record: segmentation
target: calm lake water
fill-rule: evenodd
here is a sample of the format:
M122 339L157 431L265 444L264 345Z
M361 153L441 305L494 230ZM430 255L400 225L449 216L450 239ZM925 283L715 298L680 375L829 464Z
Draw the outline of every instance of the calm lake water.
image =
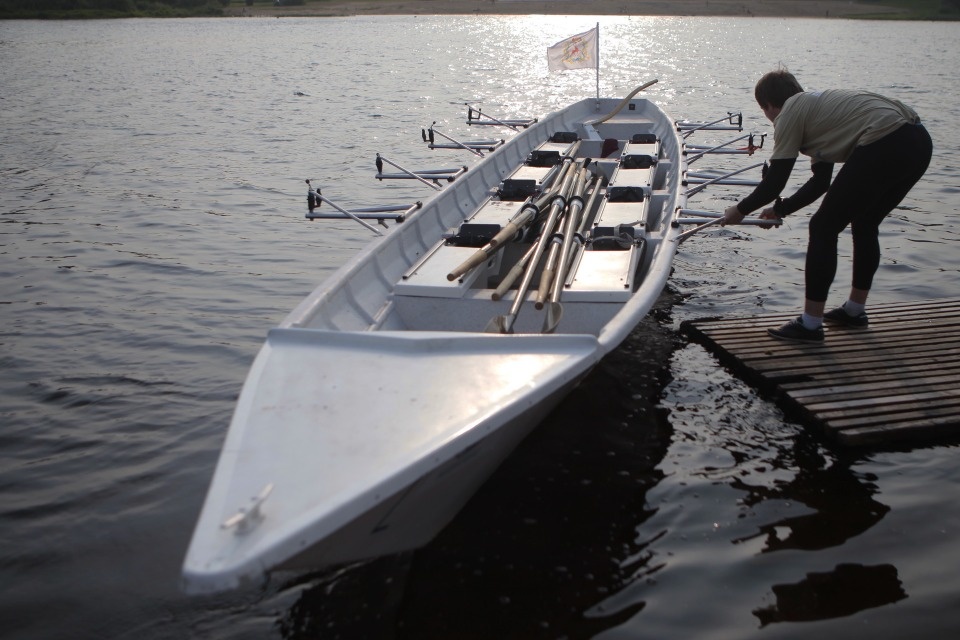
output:
M677 334L685 318L798 309L808 211L795 214L779 231L723 228L685 242L658 308L538 429L434 543L418 553L328 573L277 576L261 589L192 599L179 593L179 571L241 384L266 332L321 280L371 239L354 223L304 221L305 177L342 205L407 202L428 197L421 184L381 184L373 179L375 152L408 166L457 166L470 158L424 148L419 130L434 121L453 136L473 137L464 122L466 101L500 116L538 116L596 91L590 71L547 74L545 48L601 22L602 94L618 98L651 77L661 81L648 93L676 118L709 119L743 108L748 129L771 131L751 98L759 75L783 63L809 88L861 87L902 98L921 114L937 146L929 174L882 228L884 253L874 303L957 296L960 225L960 24L771 19L411 16L330 19L140 20L77 22L0 22L0 223L0 620L5 638L852 638L955 637L960 630L960 450L951 444L881 451L843 451L810 433ZM842 301L849 276L849 240L843 241L834 301ZM694 204L715 210L737 200L737 192L714 190Z

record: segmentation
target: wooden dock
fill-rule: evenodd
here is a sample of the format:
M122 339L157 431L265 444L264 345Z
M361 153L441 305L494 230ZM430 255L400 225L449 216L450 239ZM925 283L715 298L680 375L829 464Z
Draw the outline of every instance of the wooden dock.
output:
M821 344L790 343L773 339L765 332L799 315L795 313L736 318L687 321L681 325L681 332L712 351L725 366L778 401L785 410L798 412L803 419L823 429L828 436L846 445L872 445L960 437L960 298L868 306L869 328L857 329L825 325L825 341Z

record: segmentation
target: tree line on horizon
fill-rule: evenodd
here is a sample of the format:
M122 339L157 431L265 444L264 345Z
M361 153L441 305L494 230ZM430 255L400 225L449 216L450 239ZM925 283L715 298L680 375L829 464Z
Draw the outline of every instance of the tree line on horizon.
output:
M53 19L76 18L224 16L223 8L233 3L251 5L255 0L0 0L0 19ZM918 19L957 19L960 12L960 0L860 0L869 3L886 4L907 9L910 14L902 17ZM311 3L316 0L280 0L278 4L286 5ZM278 0L257 0L257 4L273 4Z
M0 0L0 18L32 18L36 19L81 17L129 17L142 16L162 17L217 16L223 14L222 7L229 5L230 0Z

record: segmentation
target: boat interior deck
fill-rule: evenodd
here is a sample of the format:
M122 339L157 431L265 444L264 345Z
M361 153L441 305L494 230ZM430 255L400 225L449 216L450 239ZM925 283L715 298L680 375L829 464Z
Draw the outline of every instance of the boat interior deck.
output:
M649 243L659 239L662 212L671 195L665 184L671 161L664 153L651 121L627 118L603 125L603 137L589 126L584 132L558 132L531 152L526 161L502 181L497 192L407 271L393 291L396 310L408 325L422 326L424 307L436 313L440 300L424 305L424 298L459 300L482 297L489 303L492 294L514 266L529 252L533 241L539 234L539 225L533 225L502 249L493 253L482 265L452 277L458 267L483 247L512 220L519 216L523 208L542 191L544 183L571 155L574 161L587 162L587 169L597 178L583 195L585 208L563 285L563 302L624 303L638 287ZM556 234L553 241L560 242L563 238ZM613 131L621 138L609 137Z

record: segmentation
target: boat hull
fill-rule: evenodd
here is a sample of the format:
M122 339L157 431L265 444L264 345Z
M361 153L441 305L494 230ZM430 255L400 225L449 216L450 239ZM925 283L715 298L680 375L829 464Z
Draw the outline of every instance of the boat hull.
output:
M271 570L313 569L421 547L449 522L476 490L540 420L648 313L666 283L677 242L675 211L684 204L679 194L684 168L682 146L673 123L655 105L645 100L631 100L622 113L598 120L617 106L617 100L585 100L539 121L471 168L393 231L368 247L310 295L275 329L271 331L246 380L184 565L184 588L190 593L220 591L263 579ZM534 304L535 287L508 289L499 300L491 300L491 291L522 252L533 252L534 245L519 241L459 277L448 273L461 259L477 250L447 241L450 233L478 223L488 213L519 206L495 195L513 175L532 172L527 160L553 143L558 132L574 133L577 165L585 174L588 156L600 158L612 139L621 157L589 161L596 181L570 202L603 200L590 214L591 246L570 251L570 267L560 300L541 307ZM648 177L642 197L621 205L613 196L633 137L656 137L654 166L636 173ZM544 267L530 273L541 278Z
M424 544L447 522L530 429L601 357L595 337L587 336L516 336L508 340L476 334L419 333L414 337L383 332L355 334L309 330L274 329L257 358L246 382L184 568L185 589L190 592L221 591L262 579L266 572L280 567L318 567L412 549ZM254 499L266 486L270 494L253 508Z
M476 492L519 444L549 413L581 379L576 378L507 423L502 424L483 439L469 446L452 458L347 525L278 566L277 570L307 570L409 551L425 545L451 521Z

